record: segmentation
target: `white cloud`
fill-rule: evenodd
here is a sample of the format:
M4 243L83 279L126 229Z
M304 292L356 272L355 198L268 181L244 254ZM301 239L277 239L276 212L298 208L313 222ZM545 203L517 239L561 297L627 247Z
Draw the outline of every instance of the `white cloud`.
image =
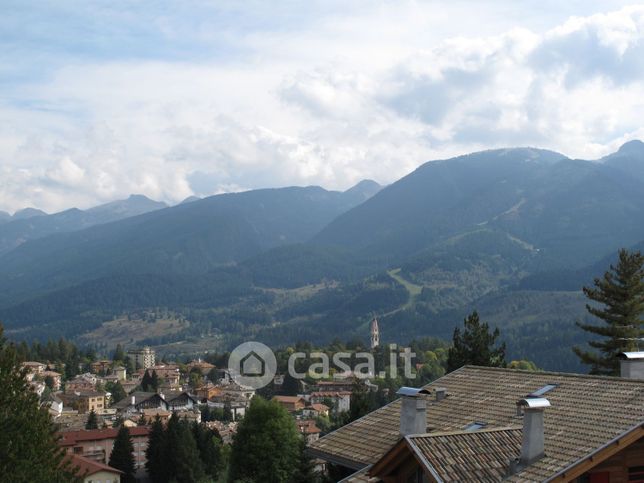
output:
M479 149L512 145L534 145L554 149L576 157L598 157L616 148L621 142L643 134L644 90L644 6L567 19L571 11L552 3L548 15L524 20L527 2L498 2L473 15L471 4L460 2L432 3L417 2L343 5L321 2L299 27L210 32L205 22L192 32L166 16L154 19L166 41L191 38L204 42L236 42L237 53L182 59L77 58L52 67L48 75L13 83L0 103L0 208L14 210L30 204L51 211L74 206L84 207L137 193L175 203L194 193L204 195L234 190L301 184L317 184L341 190L366 177L390 183L425 161ZM584 2L585 9L604 7L594 2Z

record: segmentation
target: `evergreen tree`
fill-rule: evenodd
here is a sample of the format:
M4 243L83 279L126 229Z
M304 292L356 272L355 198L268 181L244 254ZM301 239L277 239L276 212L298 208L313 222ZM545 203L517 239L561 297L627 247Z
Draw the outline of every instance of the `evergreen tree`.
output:
M301 461L301 440L293 420L286 410L277 401L267 401L257 395L252 401L249 408L239 424L232 448L229 470L229 480L233 482L239 480L244 480L268 482L293 482L297 476Z
M473 365L493 367L505 367L505 342L495 349L496 342L500 334L498 328L491 332L487 323L481 323L479 319L478 313L475 311L464 320L464 329L462 333L460 328L455 328L453 335L453 346L448 350L447 369L448 373L465 365Z
M112 404L116 404L127 396L127 394L125 390L119 381L115 382L108 387L107 385L106 388L111 394L111 400Z
M117 344L116 348L113 355L113 361L119 361L124 362L126 357L126 355L121 345L122 344Z
M165 483L168 479L166 467L166 433L158 415L152 423L149 439L148 446L146 450L146 468L151 480L155 483Z
M319 480L319 478L315 471L315 467L311 458L306 453L306 443L304 438L300 438L300 452L297 470L296 471L292 479L292 483L311 483Z
M140 384L143 390L144 391L148 392L153 390L153 383L152 378L149 372L149 371L146 370L141 380L141 384Z
M88 418L86 422L85 429L90 430L94 429L98 429L98 419L96 414L94 410L91 410L88 416Z
M165 455L167 473L170 480L174 479L178 483L195 483L200 481L205 475L203 464L192 432L187 421L179 419L175 412L168 422L167 435L167 443Z
M11 476L13 481L38 482L73 482L77 480L69 464L63 464L64 453L57 444L54 426L46 409L40 409L37 395L31 389L25 378L26 370L20 367L14 346L7 344L3 336L3 329L0 323L0 429L0 475Z
M121 483L135 483L135 463L133 451L134 451L132 440L128 428L125 426L121 426L117 434L114 444L112 452L109 459L109 466L113 467L123 472L121 479Z
M156 370L153 370L150 382L151 384L152 389L155 391L157 391L159 386L159 378L157 373Z
M222 441L218 433L207 428L204 424L200 424L195 422L192 426L193 435L197 445L202 463L203 463L206 474L214 480L216 480L222 468L222 457L221 453L222 445Z
M594 279L594 288L583 287L583 291L590 300L597 302L600 306L586 305L587 311L604 322L604 325L577 324L581 329L604 339L592 340L588 343L593 349L598 349L599 353L585 351L578 347L572 348L584 364L590 365L592 374L619 375L619 362L616 356L621 352L638 350L638 343L644 336L644 257L639 251L631 252L621 249L617 266L612 265L603 277Z

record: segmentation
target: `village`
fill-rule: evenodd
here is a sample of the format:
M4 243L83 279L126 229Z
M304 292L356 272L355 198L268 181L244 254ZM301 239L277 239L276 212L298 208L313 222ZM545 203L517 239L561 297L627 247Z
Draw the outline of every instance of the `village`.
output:
M128 351L127 356L136 369L131 373L117 361L106 359L94 361L78 369L84 371L68 381L46 361L28 361L23 363L30 386L47 408L60 434L59 444L63 447L86 467L91 464L81 459L87 459L98 464L94 469L109 472L107 465L118 430L121 425L128 427L133 441L137 479L146 479L145 455L151 423L158 417L165 425L173 413L185 420L204 424L218 433L225 445L231 443L239 420L243 417L256 393L253 388L239 385L231 376L227 368L219 368L198 358L185 364L157 361L155 351L148 347ZM321 381L314 385L301 383L298 395L276 395L272 398L283 406L295 420L296 426L307 445L316 442L322 432L316 421L327 420L330 415L349 411L354 379L345 379ZM273 383L278 392L285 379L283 373L275 376Z

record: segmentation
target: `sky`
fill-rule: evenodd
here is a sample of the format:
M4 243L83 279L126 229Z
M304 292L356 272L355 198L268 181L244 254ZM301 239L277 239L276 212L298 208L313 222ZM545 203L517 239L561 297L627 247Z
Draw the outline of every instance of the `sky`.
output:
M632 139L644 139L644 3L593 0L421 1L332 0L234 1L134 1L0 0L0 210L11 212L29 206L53 212L73 207L85 208L138 193L173 204L189 196L293 185L317 185L341 191L366 178L385 184L393 182L425 162L484 149L518 146L546 147L576 158L597 159Z

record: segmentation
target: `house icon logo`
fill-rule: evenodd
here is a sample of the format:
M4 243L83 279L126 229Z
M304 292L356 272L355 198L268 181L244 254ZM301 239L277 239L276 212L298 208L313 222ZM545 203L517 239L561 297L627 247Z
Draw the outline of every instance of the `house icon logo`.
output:
M236 347L231 353L228 362L229 373L233 380L240 385L258 389L267 385L272 381L276 373L277 365L275 357L270 348L263 344L258 342L245 342Z

